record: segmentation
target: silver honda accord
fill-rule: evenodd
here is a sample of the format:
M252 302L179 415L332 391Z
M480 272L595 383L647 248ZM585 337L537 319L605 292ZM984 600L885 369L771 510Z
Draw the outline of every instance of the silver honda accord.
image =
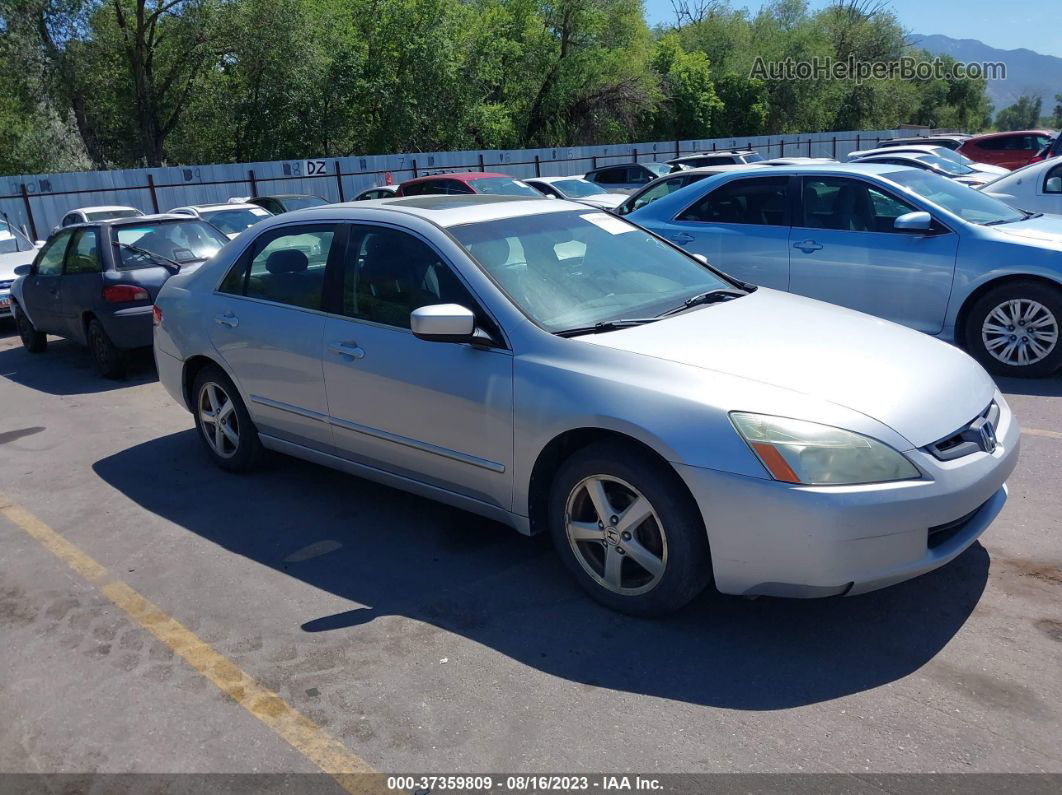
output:
M992 380L973 359L952 346L872 316L733 280L690 254L621 218L571 202L489 196L431 196L330 205L269 218L232 242L196 272L171 277L155 303L155 354L161 379L172 396L191 411L204 449L219 467L237 472L254 467L266 449L293 455L491 517L526 533L549 532L564 563L589 594L612 608L637 615L659 615L683 606L711 582L722 593L808 597L864 593L942 567L972 544L1001 510L1018 453L1020 428Z

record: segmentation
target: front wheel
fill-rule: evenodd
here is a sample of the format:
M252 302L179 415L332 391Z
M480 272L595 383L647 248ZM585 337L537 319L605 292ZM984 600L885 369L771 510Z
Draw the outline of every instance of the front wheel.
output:
M28 317L23 310L14 304L12 307L18 332L24 348L31 353L43 353L47 347L47 338L44 333L37 331Z
M601 442L579 450L561 466L552 487L549 512L551 534L558 553L582 587L599 602L620 612L647 617L664 615L683 607L710 583L711 569L706 532L700 512L672 469L635 448L612 442Z
M250 471L261 461L263 450L257 431L243 401L230 378L217 366L209 365L199 371L193 385L194 402L193 406L195 423L199 436L212 460L223 469L236 472Z
M965 332L967 350L987 369L996 375L1019 377L1041 377L1049 375L1062 367L1062 347L1059 336L1062 319L1062 289L1036 282L1022 281L1002 285L990 290L977 300L970 312Z

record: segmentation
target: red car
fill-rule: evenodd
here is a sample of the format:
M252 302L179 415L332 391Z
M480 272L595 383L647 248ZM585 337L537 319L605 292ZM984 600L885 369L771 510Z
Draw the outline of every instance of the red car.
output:
M1053 136L1050 132L1042 130L1027 130L995 133L976 136L967 139L956 151L976 162L992 164L1013 170L1029 164L1038 153L1053 140Z
M462 172L460 173L442 173L411 179L400 184L396 192L396 196L430 195L493 194L542 198L542 194L530 186L506 174L487 172Z

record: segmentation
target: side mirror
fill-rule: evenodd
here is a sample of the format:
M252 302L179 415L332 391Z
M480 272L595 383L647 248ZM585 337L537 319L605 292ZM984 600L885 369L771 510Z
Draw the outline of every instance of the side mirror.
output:
M46 240L36 240L33 244L34 248L40 249L41 248L46 244Z
M471 340L475 331L475 317L472 311L458 304L438 304L417 308L410 314L411 330L416 337L426 341L449 342L466 342Z
M32 268L32 264L21 264L23 265L16 266L13 273L17 276L21 276L30 275Z
M913 231L920 232L929 231L932 225L932 217L928 212L922 211L916 211L901 215L895 219L894 224L895 229L903 231Z

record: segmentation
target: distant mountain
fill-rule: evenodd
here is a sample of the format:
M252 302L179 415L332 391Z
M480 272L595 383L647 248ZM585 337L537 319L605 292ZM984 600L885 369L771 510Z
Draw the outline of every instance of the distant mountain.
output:
M1054 105L1054 96L1062 92L1062 58L1040 54L1028 49L1001 50L991 47L978 40L970 39L956 39L941 35L913 34L911 38L913 44L935 55L949 55L962 62L1004 62L1007 67L1007 78L1003 80L988 80L987 92L997 111L1012 104L1022 95L1043 97L1043 114L1048 116Z

